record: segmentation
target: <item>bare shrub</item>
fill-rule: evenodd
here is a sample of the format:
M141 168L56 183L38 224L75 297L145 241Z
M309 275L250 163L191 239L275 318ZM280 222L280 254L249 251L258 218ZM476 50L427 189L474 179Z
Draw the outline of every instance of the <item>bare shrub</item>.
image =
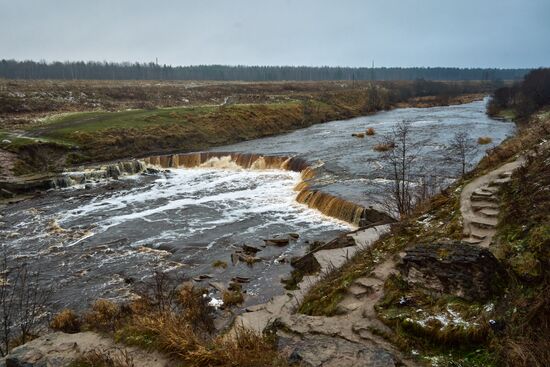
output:
M150 281L139 287L141 298L132 303L128 317L121 319L121 324L116 323L115 340L134 345L157 349L165 353L191 367L214 366L226 367L235 366L251 367L262 366L287 366L285 358L278 354L276 346L271 338L237 326L234 332L221 336L214 336L213 308L208 305L209 300L204 289L198 288L187 282L182 284L177 281L182 277L165 274L155 274ZM113 356L101 351L84 356L83 361L95 365L102 366L125 367L125 365L113 360ZM104 305L94 308L101 314L112 315L112 308ZM241 291L231 291L231 297L242 298Z
M189 284L186 284L180 289L177 301L181 307L181 312L183 317L194 329L210 333L215 330L212 316L212 307L208 305L209 299L210 298L206 297L207 293L205 289L199 289Z
M155 309L160 312L166 311L172 309L178 296L177 288L187 279L183 274L170 275L164 272L159 271L155 271L151 279L140 284L136 287L136 292L141 298L142 302Z
M390 199L390 203L395 208L389 212L397 212L401 218L411 214L414 207L415 201L414 189L418 174L415 173L416 164L420 151L428 142L428 140L414 141L412 137L412 133L411 123L407 121L403 121L395 125L391 133L384 136L378 151L382 153L381 157L384 162L389 165L390 169L391 188L389 193Z
M469 166L472 159L474 157L478 150L473 138L465 131L461 131L454 134L451 140L449 145L446 150L446 160L451 161L458 161L461 166L461 174L464 175L468 166Z
M41 275L39 271L31 271L26 263L18 264L13 264L10 260L6 249L2 248L3 252L0 263L0 353L3 357L9 352L11 348L17 345L23 344L35 338L39 328L42 324L45 311L46 304L51 294L51 289L40 287L39 282Z
M369 136L374 136L376 133L374 128L370 127L366 130L366 135Z

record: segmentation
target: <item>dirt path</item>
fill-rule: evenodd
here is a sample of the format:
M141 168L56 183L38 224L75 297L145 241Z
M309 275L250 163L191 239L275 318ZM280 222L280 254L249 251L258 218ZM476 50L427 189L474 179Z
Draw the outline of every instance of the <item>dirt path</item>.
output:
M461 194L460 201L460 208L463 221L463 241L472 244L477 244L483 247L489 247L496 232L496 226L498 222L499 206L499 201L497 195L501 185L509 181L514 170L524 164L524 158L518 158L517 160L506 164L482 176L478 177L464 187Z
M393 258L382 262L367 276L355 280L338 306L338 315L330 317L320 316L312 316L296 313L296 309L309 289L327 272L342 265L356 252L371 245L390 229L388 224L367 229L348 235L355 240L356 246L336 249L318 251L314 256L322 267L319 275L305 277L300 284L301 289L276 297L266 304L249 307L245 313L236 318L235 325L241 325L261 332L272 324L277 325L278 333L283 345L293 350L292 356L312 366L363 366L392 367L398 365L415 366L415 363L409 360L391 344L377 334L382 333L391 333L390 329L378 320L374 307L383 294L383 284L387 277L395 271L395 262Z

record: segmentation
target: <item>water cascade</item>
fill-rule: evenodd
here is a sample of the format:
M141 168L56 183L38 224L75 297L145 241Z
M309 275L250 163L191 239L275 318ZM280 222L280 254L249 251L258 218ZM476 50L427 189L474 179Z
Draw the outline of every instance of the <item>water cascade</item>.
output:
M329 216L358 226L364 224L391 220L388 216L372 209L367 209L362 206L322 191L311 189L309 183L316 177L316 169L305 160L301 158L275 155L269 156L265 155L242 153L208 152L200 152L196 153L176 154L169 155L148 157L144 159L145 164L163 168L179 168L212 167L224 169L250 169L254 170L277 169L289 170L301 173L302 181L296 185L295 191L298 191L296 201Z

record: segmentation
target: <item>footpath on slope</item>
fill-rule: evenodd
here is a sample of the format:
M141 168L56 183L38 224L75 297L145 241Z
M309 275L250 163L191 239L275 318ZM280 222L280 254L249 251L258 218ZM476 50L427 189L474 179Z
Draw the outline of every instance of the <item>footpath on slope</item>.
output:
M374 306L383 295L383 285L387 277L396 271L394 259L382 260L368 276L357 278L348 289L348 293L339 304L339 314L331 317L299 314L296 310L308 290L328 272L343 265L356 252L370 246L390 230L390 225L380 225L347 234L355 241L355 246L317 251L313 255L322 268L319 274L305 277L299 285L300 289L273 298L270 302L248 308L246 312L236 318L234 325L238 327L243 326L261 332L274 326L279 337L281 346L291 352L290 360L300 361L309 366L362 366L391 367L399 365L412 366L416 365L383 338L373 333L372 329L390 333L390 329L377 319Z
M475 244L484 247L489 247L496 232L499 210L499 200L497 195L501 185L510 181L513 171L523 165L525 160L522 156L513 162L507 163L492 171L482 176L476 178L465 186L462 190L460 198L460 208L463 221L463 241L471 244Z
M321 250L313 254L322 269L318 275L304 277L299 289L277 297L265 304L249 307L246 312L236 318L235 325L247 327L261 332L274 326L283 346L292 351L291 358L311 366L394 366L398 365L413 366L417 364L405 356L385 339L378 335L391 335L392 331L378 319L374 307L384 294L384 283L388 276L398 272L396 268L400 256L382 260L369 275L357 279L348 287L346 296L338 303L338 315L329 317L304 315L296 312L307 291L328 272L343 265L354 253L371 245L390 229L390 225L382 225L347 234L355 241L355 246L335 249ZM509 181L513 171L523 165L525 158L519 158L477 178L462 188L460 200L460 207L464 225L463 242L488 247L496 231L498 212L498 199L496 195L501 185Z

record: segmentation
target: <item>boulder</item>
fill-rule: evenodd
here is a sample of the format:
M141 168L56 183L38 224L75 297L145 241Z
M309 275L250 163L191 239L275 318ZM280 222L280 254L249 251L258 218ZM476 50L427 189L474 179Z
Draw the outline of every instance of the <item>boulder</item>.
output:
M409 284L414 284L437 294L449 294L463 298L470 301L474 300L483 302L489 299L494 295L500 293L505 283L506 274L501 264L488 249L462 242L449 242L445 243L421 244L406 251L406 253L398 267L402 275Z

